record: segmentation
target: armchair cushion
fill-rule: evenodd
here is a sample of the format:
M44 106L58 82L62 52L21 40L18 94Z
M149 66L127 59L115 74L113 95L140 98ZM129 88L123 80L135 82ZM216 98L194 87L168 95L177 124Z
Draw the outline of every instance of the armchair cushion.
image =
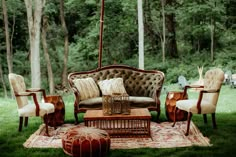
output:
M99 86L103 95L112 95L112 93L127 93L124 86L123 79L124 78L115 78L111 79L108 79L100 81L98 83Z
M197 101L199 100L196 99L191 99L187 100L180 100L176 102L176 105L179 109L189 112L196 114L198 113L197 105ZM216 109L216 106L211 103L211 102L204 100L202 100L201 103L201 113L204 114L210 113L214 113Z
M18 108L18 113L19 117L29 117L36 116L36 111L35 113L36 107L34 103L30 103L28 104L23 107L19 109ZM49 103L39 103L39 108L40 108L39 112L39 116L41 116L41 117L45 115L46 114L53 113L55 109L53 104Z
M98 97L100 94L99 89L97 85L93 79L94 78L89 77L88 78L76 79L75 78L74 83L81 96L81 100L85 100L91 98Z

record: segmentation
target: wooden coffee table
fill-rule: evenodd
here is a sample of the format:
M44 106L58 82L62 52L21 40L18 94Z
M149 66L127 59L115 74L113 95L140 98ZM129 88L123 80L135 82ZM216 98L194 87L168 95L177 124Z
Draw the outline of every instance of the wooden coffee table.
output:
M111 115L103 115L103 114L102 110L87 110L84 116L85 126L99 128L107 131L111 137L150 137L150 126L151 116L149 111L145 108L141 108L137 109L131 109L131 113L128 115L119 114Z

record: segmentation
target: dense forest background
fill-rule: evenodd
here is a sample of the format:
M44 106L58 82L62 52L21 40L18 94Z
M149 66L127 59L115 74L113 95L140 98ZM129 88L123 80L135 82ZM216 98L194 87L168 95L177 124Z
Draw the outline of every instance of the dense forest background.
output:
M144 59L145 69L155 69L163 71L166 76L165 83L172 83L176 82L179 75L184 75L189 79L198 77L197 66L204 66L204 71L212 67L221 67L224 71L231 70L234 74L236 71L236 0L143 0L144 38ZM62 75L64 66L63 61L65 57L65 36L68 37L68 50L67 74L71 72L89 70L97 68L98 64L99 33L100 15L100 0L46 0L43 10L41 29L41 34L46 35L47 51L49 56L56 89L62 86ZM105 0L104 30L103 43L103 52L102 65L119 64L123 64L138 67L138 26L137 1L133 0ZM4 90L10 91L8 80L9 66L7 62L7 56L6 31L9 33L11 58L13 64L12 71L24 76L28 85L30 86L30 50L29 33L27 21L27 14L24 1L20 0L4 0L6 5L8 21L8 31L5 27L4 16L0 16L0 72L1 76L0 93L4 93ZM42 81L41 86L48 90L49 87L47 65L45 59L43 44L41 40L40 53L41 73ZM65 24L67 29L66 33L62 24L60 7L63 1ZM162 53L163 29L166 33L165 54ZM1 14L4 14L3 3L1 3ZM162 15L163 11L162 4L164 4L164 18ZM165 25L163 25L163 19L165 19Z

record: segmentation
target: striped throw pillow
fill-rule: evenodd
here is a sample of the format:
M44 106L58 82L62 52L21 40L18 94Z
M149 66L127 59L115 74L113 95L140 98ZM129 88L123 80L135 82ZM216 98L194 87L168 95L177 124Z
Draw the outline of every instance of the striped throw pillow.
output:
M74 83L80 94L81 98L81 100L85 100L90 98L99 97L100 94L99 89L93 78L89 77L88 78L80 79L76 79L75 78Z

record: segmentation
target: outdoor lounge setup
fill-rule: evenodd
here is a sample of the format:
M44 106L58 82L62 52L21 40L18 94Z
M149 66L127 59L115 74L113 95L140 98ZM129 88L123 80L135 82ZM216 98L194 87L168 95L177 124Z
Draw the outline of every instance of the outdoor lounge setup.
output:
M0 157L65 157L69 156L76 157L192 157L221 157L225 155L229 157L235 157L236 151L236 56L236 0L214 1L180 1L163 0L157 1L139 0L133 1L125 0L1 0L1 22L0 85Z

